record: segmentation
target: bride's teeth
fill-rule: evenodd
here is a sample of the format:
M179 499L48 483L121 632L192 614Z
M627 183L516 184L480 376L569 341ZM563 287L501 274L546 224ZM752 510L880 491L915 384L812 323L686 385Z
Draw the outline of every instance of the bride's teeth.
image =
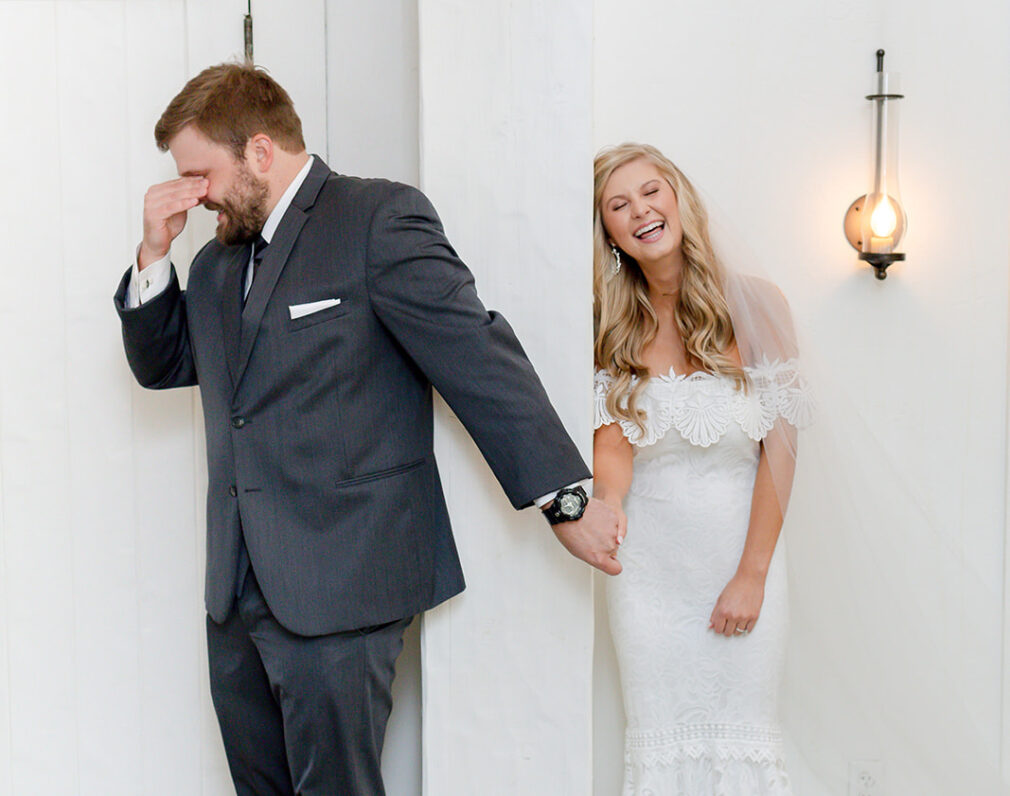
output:
M640 232L635 233L637 237L641 237L653 231L662 225L662 222L657 221L651 224L639 231Z

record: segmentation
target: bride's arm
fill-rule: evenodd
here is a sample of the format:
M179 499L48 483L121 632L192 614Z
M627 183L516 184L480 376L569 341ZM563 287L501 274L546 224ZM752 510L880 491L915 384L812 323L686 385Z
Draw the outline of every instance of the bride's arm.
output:
M622 506L623 500L630 486L632 475L632 448L618 423L612 423L599 427L594 434L593 458L594 496L608 505L619 515L619 540L623 540L627 530L627 522Z
M763 601L765 580L783 522L783 517L766 448L763 444L753 493L749 526L744 548L737 571L720 596L712 613L710 626L715 632L731 637L737 634L738 629L750 631L758 619Z

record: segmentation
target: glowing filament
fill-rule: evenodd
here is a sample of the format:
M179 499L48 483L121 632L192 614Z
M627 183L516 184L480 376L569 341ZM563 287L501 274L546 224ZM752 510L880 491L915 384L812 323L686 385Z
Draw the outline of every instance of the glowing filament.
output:
M889 237L893 235L897 225L897 216L888 197L884 196L877 204L871 215L870 224L872 232L875 237Z

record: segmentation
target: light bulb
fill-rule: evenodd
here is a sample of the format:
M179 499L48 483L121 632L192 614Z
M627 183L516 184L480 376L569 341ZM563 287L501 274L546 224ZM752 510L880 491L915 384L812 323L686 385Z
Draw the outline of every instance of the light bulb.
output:
M880 199L872 213L870 221L870 226L874 236L883 238L892 236L897 226L897 216L888 197L886 195Z

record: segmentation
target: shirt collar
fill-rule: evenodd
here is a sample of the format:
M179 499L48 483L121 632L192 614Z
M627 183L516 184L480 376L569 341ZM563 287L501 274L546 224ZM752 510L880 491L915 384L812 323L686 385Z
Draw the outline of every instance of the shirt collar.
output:
M314 155L310 157L286 189L269 215L260 233L265 241L269 244L291 202L307 176L314 160Z

